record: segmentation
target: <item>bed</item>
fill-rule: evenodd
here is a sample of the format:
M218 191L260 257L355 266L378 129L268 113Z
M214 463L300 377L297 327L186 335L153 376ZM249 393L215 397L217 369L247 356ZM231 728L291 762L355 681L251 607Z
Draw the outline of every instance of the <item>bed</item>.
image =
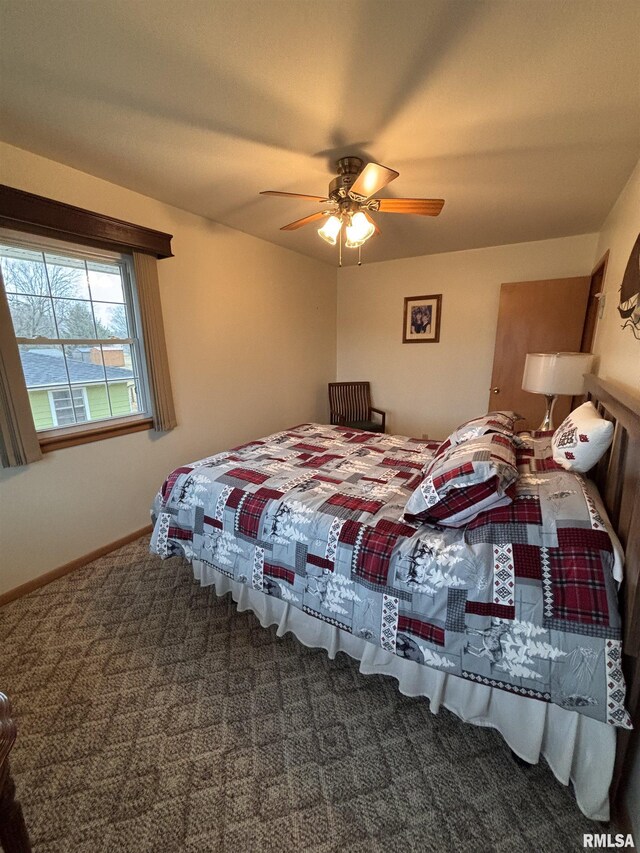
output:
M163 558L181 554L192 564L195 577L221 595L230 592L240 609L252 609L263 625L277 624L279 635L291 631L306 645L326 648L332 657L340 650L359 660L362 673L383 673L395 677L403 694L429 697L432 712L444 706L466 721L497 729L520 759L535 764L543 754L560 782L573 785L579 807L591 819L608 820L611 795L620 794L638 685L634 666L623 659L621 640L626 627L625 650L637 667L638 639L627 620L637 603L637 538L630 535L638 516L637 480L628 451L638 440L638 414L595 377L588 384L602 414L617 422L612 448L594 473L601 490L590 479L561 469L552 460L549 434L521 434L513 439L519 475L506 500L456 528L424 523L406 508L423 479L423 470L441 451L440 443L307 423L173 470L154 501L151 549ZM621 621L617 598L626 545L626 570ZM619 525L621 544L606 513ZM625 700L625 668L630 689Z

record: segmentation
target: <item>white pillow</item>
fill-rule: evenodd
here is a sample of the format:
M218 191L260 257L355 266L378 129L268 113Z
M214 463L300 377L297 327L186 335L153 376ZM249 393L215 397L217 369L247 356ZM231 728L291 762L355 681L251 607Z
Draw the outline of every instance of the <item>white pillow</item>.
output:
M586 402L570 413L554 433L552 440L553 460L565 469L583 473L591 469L602 457L612 441L614 425L600 416L591 402Z

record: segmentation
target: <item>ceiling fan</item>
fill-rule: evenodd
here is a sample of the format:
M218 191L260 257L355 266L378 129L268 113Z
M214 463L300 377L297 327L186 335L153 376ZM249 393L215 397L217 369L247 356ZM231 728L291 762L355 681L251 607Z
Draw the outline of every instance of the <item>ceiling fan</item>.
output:
M340 249L342 245L341 235L344 227L346 248L359 248L375 233L381 233L372 216L372 212L430 216L438 216L444 204L444 199L396 198L373 198L374 195L399 176L399 172L373 162L365 163L358 157L348 156L337 160L337 177L330 182L328 197L276 191L262 191L261 195L291 197L315 201L324 205L324 209L282 226L280 230L291 231L325 218L327 220L317 232L324 240L333 245L339 240Z

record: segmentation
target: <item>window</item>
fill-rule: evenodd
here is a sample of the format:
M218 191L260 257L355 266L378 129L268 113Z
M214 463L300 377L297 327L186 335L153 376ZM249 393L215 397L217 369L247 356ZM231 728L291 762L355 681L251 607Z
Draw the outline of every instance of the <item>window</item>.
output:
M35 427L45 437L48 430L78 431L87 429L87 425L106 421L139 420L150 415L149 394L131 257L113 252L99 251L50 240L0 231L0 264Z
M0 271L8 277L8 289L0 288L0 461L2 468L20 467L42 459L43 452L151 428L162 434L177 426L164 333L157 260L173 257L169 234L0 184ZM70 403L60 418L74 422L61 427L52 395L54 391L67 392L58 399ZM84 408L79 405L78 389L82 389Z
M52 411L52 415L56 426L67 426L76 423L87 422L87 407L83 388L73 388L71 394L68 388L60 390L50 391L49 395Z

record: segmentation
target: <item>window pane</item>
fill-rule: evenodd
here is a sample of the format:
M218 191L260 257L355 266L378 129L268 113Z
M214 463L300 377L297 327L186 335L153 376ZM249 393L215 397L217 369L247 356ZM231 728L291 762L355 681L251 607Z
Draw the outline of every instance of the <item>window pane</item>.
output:
M59 338L88 338L93 339L97 338L90 302L77 300L57 298L53 300Z
M49 296L49 289L45 267L41 253L24 250L15 250L8 247L0 246L2 273L7 293L18 293L45 296Z
M84 422L88 420L88 415L86 408L84 395L85 393L85 389L81 387L74 387L72 390L73 409L75 413L76 422Z
M89 280L91 291L91 296L94 301L100 301L116 303L125 303L120 271L117 267L111 269L105 265L99 265L88 263L88 270Z
M130 383L128 391L129 391L129 400L132 413L135 412L140 412L143 408L140 385L138 379L134 382Z
M64 347L67 363L70 385L77 386L105 382L105 377L102 354L100 345L69 345Z
M64 257L46 252L45 257L48 277L52 295L56 297L76 298L88 300L90 296L85 266L83 260Z
M68 379L62 347L58 346L37 345L23 344L19 348L22 365L27 389L46 388L68 384Z
M57 337L56 333L51 300L47 297L31 295L22 295L8 294L7 297L16 336L28 338L40 336L50 338Z
M111 408L106 383L86 385L85 390L88 406L88 421L103 420L112 417Z
M109 382L108 386L111 408L114 416L119 417L135 414L139 412L139 394L136 380L130 380L118 382Z
M131 378L133 374L137 374L133 360L132 347L127 344L106 344L102 346L103 361L107 369L107 379L113 379L121 377Z
M109 338L107 337L126 338L130 337L125 307L125 305L104 303L94 303L94 310L100 337Z

